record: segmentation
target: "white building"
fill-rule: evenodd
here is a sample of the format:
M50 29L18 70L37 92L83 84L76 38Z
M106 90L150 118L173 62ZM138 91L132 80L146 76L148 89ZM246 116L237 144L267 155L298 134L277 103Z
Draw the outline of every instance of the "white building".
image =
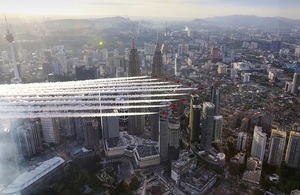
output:
M237 140L237 150L241 151L245 151L247 142L247 133L243 132L239 132Z
M252 146L251 151L251 156L257 158L261 161L263 161L265 152L266 143L267 139L267 134L262 132L262 127L256 126L255 125L253 136Z

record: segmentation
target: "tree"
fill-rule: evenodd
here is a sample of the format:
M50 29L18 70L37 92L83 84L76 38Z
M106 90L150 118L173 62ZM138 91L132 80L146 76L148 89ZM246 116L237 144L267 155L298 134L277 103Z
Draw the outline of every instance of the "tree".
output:
M129 185L131 190L135 190L133 191L137 190L141 182L139 180L135 175L131 180L130 184Z
M116 188L112 190L110 194L113 195L133 195L133 193L127 183L123 180L115 187Z

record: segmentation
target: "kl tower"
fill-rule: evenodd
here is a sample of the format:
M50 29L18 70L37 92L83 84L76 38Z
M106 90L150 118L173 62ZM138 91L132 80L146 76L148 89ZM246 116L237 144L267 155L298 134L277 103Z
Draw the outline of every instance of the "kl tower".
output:
M13 42L14 38L14 37L9 31L7 23L6 16L5 18L7 30L7 34L5 35L5 39L8 41L10 50L11 58L13 66L14 74L14 78L10 81L13 83L21 83L21 79L19 73L18 68L16 64L16 62L14 50L12 42Z

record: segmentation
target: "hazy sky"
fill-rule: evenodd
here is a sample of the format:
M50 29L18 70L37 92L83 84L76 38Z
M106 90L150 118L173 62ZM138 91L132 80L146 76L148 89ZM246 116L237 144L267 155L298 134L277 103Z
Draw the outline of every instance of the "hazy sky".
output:
M172 17L177 18L201 18L213 16L217 16L237 14L265 16L281 16L300 19L300 0L0 0L0 13L38 14L47 15L74 15L81 16L92 15L99 16L103 15L107 16L111 15L130 16Z

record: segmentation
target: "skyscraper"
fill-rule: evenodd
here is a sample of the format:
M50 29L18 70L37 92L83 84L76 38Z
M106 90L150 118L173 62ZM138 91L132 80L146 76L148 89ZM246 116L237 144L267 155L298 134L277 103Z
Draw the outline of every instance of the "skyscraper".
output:
M237 144L237 150L240 151L245 151L247 142L247 133L245 132L240 132L238 133Z
M215 85L211 87L211 101L215 106L214 115L216 116L220 114L220 94L219 87L216 85Z
M100 135L99 126L99 122L98 118L85 118L84 121L84 143L85 147L89 148L90 149L98 149L98 148L100 144Z
M41 137L40 139L40 134L36 125L31 123L27 123L17 128L18 140L20 148L22 152L23 156L29 157L37 153L42 148Z
M170 147L174 147L175 149L179 149L179 146L180 132L181 134L180 129L180 122L178 117L178 119L174 118L169 118L168 124L169 132L169 145Z
M119 137L119 117L115 116L111 116L113 117L102 117L101 120L102 130L103 136L102 134L103 139L107 139L115 137Z
M156 141L158 141L159 131L159 116L158 111L159 113L159 108L151 108L149 109L153 112L155 112L158 114L153 114L149 116L150 118L150 132L151 140Z
M157 40L157 43L153 58L152 69L152 76L160 78L163 78L163 67L162 54L160 48L159 40Z
M159 129L159 150L161 161L166 161L168 158L168 152L169 136L168 121L168 117L167 113L163 112L164 113L160 114Z
M202 117L202 121L201 140L201 146L205 149L210 149L213 137L214 119L214 112L215 106L213 103L209 102L204 102L203 105Z
M190 109L189 120L189 124L188 128L190 133L190 143L197 142L199 141L200 130L200 126L201 112L200 98L198 94L194 94L196 95L191 95L190 100Z
M222 143L222 137L223 121L223 117L220 115L216 116L213 117L214 121L214 128L213 141L217 142Z
M285 161L287 165L288 166L290 167L299 169L300 167L300 133L292 131L290 133L287 149L286 152Z
M145 116L143 115L138 115L134 116L129 116L128 121L128 132L131 134L135 135L139 135L143 133L144 132L145 122ZM132 49L130 50L129 61L129 67L128 76L130 77L137 76L141 76L141 72L140 67L138 53L137 48L136 50L134 40L133 38ZM143 112L144 109L140 108L133 108L128 111L130 112Z
M300 73L294 73L293 79L293 83L291 91L291 93L297 96L299 95L299 91L298 88L300 85Z
M252 146L251 151L251 156L254 157L258 158L261 161L263 161L265 152L266 143L267 139L267 135L266 134L262 132L262 128L258 126L255 126L253 136Z
M272 130L271 135L270 146L269 151L268 164L280 166L282 161L283 156L285 147L286 136L286 132L280 131L273 129Z
M43 135L44 141L47 143L53 143L58 144L60 143L60 139L59 130L58 131L59 125L58 118L41 118L41 122Z
M129 67L128 76L130 77L137 76L141 76L141 72L140 67L138 53L137 49L135 47L135 43L133 38L132 49L130 50L129 59Z

